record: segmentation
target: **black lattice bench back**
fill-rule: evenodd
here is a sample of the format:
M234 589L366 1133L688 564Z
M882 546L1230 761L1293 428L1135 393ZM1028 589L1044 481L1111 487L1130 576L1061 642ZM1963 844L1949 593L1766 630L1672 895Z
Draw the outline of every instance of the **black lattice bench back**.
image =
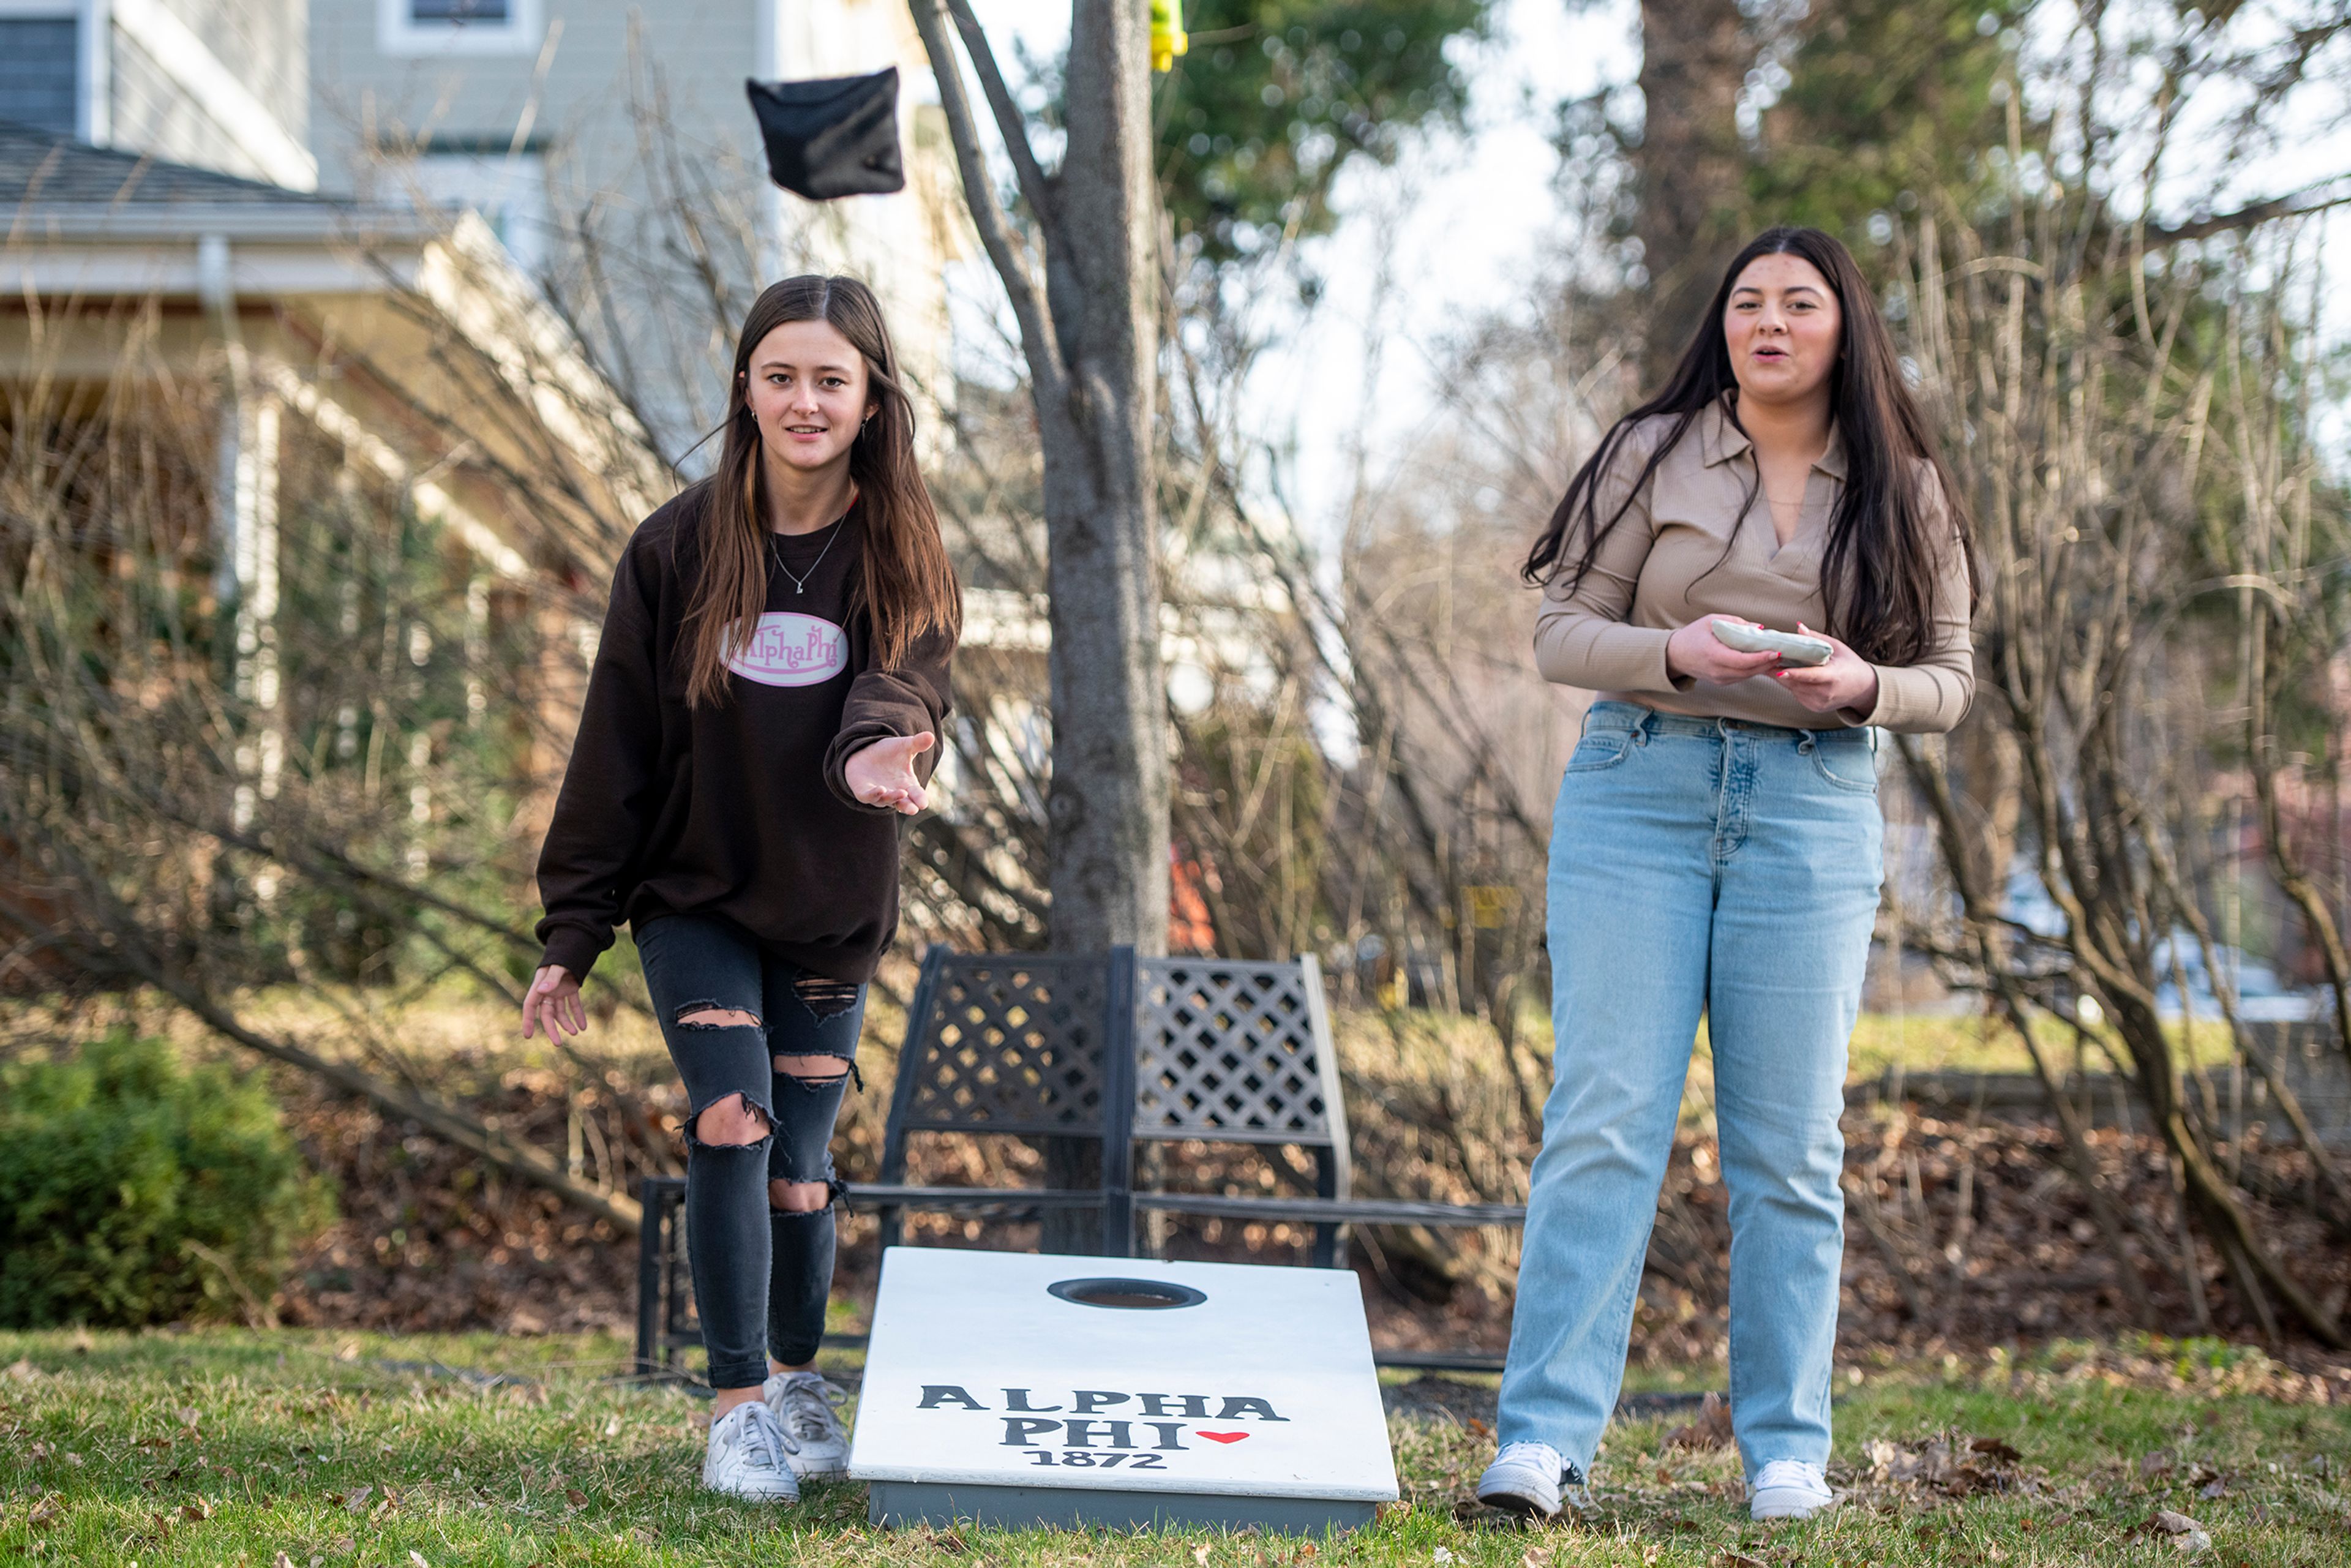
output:
M1127 946L1103 954L960 954L935 946L926 956L910 1007L877 1182L849 1184L845 1201L880 1213L882 1246L897 1245L905 1211L977 1213L1006 1220L1032 1218L1047 1209L1092 1209L1100 1215L1102 1256L1134 1256L1137 1209L1254 1221L1312 1223L1317 1266L1336 1265L1340 1228L1347 1223L1453 1226L1519 1223L1523 1207L1350 1197L1346 1119L1319 967L1311 955L1289 962L1191 957L1140 958ZM909 1135L932 1133L1097 1139L1102 1150L1101 1186L1083 1188L983 1188L906 1185ZM1231 1195L1134 1189L1134 1145L1193 1140L1294 1146L1313 1159L1315 1193ZM683 1309L682 1228L668 1223L683 1183L648 1179L640 1270L639 1358L648 1371L695 1338Z

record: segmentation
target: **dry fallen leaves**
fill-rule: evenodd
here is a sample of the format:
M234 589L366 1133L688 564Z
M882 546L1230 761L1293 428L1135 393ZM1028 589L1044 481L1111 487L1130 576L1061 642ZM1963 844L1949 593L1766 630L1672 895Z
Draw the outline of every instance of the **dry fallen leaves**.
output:
M2148 1522L2154 1530L2170 1538L2173 1547L2189 1555L2197 1555L2211 1546L2210 1537L2199 1522L2190 1517L2170 1510L2159 1510Z
M1733 1439L1729 1403L1718 1393L1709 1390L1704 1396L1697 1418L1667 1434L1664 1446L1667 1448L1709 1449L1728 1447Z
M585 1507L589 1500L584 1493L578 1490L567 1488L565 1491L566 1500L573 1509Z
M182 1517L190 1521L202 1521L211 1518L214 1511L208 1500L199 1498L183 1503L180 1511Z
M2023 1490L2031 1485L2031 1475L2021 1469L2022 1454L2011 1446L1997 1438L1941 1436L1905 1444L1876 1438L1863 1444L1863 1454L1870 1468L1867 1479L1874 1484L1927 1488L1952 1497Z
M56 1519L61 1511L60 1500L57 1494L51 1494L36 1500L28 1514L27 1524L36 1527L44 1525Z

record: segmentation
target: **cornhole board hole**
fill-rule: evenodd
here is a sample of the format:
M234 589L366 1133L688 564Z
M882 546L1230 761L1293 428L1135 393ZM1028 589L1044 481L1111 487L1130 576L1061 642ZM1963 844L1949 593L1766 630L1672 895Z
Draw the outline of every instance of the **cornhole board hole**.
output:
M1351 1271L900 1247L885 1251L849 1461L851 1478L870 1483L870 1520L883 1525L968 1521L1002 1528L1213 1525L1313 1533L1364 1525L1398 1491L1358 1280Z

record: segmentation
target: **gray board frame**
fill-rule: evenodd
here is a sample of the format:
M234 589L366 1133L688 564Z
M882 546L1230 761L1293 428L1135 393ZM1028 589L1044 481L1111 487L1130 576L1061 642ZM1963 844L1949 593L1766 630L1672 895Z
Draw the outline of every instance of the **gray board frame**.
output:
M1007 1530L1039 1528L1128 1530L1249 1527L1291 1535L1324 1535L1370 1525L1379 1505L1370 1500L890 1480L869 1482L869 1522L884 1527L967 1524Z

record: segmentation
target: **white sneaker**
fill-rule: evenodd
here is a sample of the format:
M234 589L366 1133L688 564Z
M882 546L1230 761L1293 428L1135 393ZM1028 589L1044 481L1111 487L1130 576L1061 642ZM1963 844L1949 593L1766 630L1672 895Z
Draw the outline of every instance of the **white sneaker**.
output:
M737 1406L712 1423L703 1476L705 1486L720 1492L752 1500L798 1501L799 1495L798 1480L789 1463L791 1442L764 1401L753 1399Z
M1759 1521L1776 1519L1805 1519L1839 1500L1826 1484L1822 1467L1802 1461L1782 1459L1767 1462L1750 1484L1750 1518Z
M819 1479L846 1475L849 1440L836 1412L849 1398L847 1392L812 1370L770 1375L762 1385L762 1399L793 1445L787 1457L789 1467L799 1478Z
M1547 1444L1521 1441L1504 1446L1479 1480L1477 1494L1480 1503L1525 1517L1553 1518L1561 1511L1562 1486L1580 1489L1584 1483L1581 1472Z

